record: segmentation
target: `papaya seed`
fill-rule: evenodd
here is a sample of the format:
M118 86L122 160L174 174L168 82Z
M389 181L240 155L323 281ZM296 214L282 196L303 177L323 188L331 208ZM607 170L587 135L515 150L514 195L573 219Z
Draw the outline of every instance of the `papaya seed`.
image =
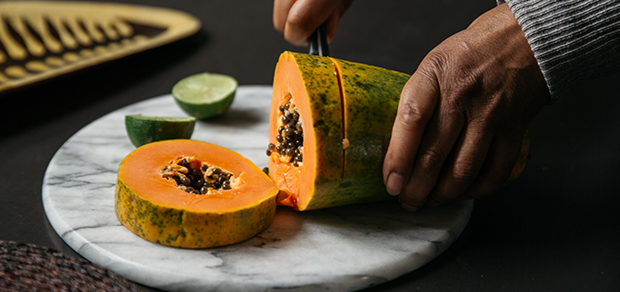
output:
M202 163L197 166L193 157L183 157L172 161L167 165L161 168L160 172L162 177L173 181L177 184L178 188L188 193L197 194L207 194L209 187L217 190L224 189L221 185L228 185L227 189L231 189L231 178L233 177L231 173L227 173L216 167L209 167L206 163ZM192 165L197 167L193 169Z
M300 119L299 110L292 101L292 96L288 92L284 99L285 103L279 106L279 124L277 131L276 139L278 146L270 142L265 153L267 156L271 156L275 152L281 157L277 158L282 161L292 163L294 167L298 167L302 161L303 135L303 125Z

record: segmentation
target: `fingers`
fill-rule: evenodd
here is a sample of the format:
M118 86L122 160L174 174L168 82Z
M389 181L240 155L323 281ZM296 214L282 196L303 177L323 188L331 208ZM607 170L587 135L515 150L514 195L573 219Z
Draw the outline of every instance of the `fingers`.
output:
M383 168L384 180L388 193L395 195L399 195L403 189L409 182L415 157L423 137L427 123L431 118L436 108L439 96L439 90L437 82L433 75L416 72L407 83L403 89L397 115L393 126L391 139L389 145L385 158ZM418 202L413 202L406 200L404 204L414 204L409 207L402 205L407 209L417 208Z
M469 198L482 198L498 190L506 181L518 157L523 133L533 118L542 108L548 98L548 91L540 70L518 23L504 6L492 10L481 17L465 30L447 39L429 53L403 90L383 167L384 180L388 193L399 196L402 207L409 211L415 211L424 205L438 205L460 197Z
M328 22L327 29L327 34L328 40L332 39L336 29L338 20L342 12L336 8L340 1L326 0L274 0L273 20L275 29L283 33L286 40L295 45L307 45L307 40L320 24L326 21Z
M284 30L289 12L291 8L296 1L297 0L274 0L273 13L273 24L275 29L280 32L284 32Z
M432 199L429 194L438 187L439 180L443 167L451 152L465 124L464 119L461 115L455 112L449 107L445 107L440 104L428 124L423 135L423 139L413 163L413 167L410 178L403 188L399 196L401 204L407 211L415 211Z
M463 131L458 141L452 151L451 156L445 163L446 167L443 169L434 189L430 193L426 202L427 206L436 206L450 201L458 197L466 191L477 177L487 159L487 154L491 146L493 139L493 131L480 127L476 127L475 123L470 123Z
M521 148L522 139L524 133L512 133L510 134L504 134L497 137L493 140L488 152L487 157L479 173L468 189L467 188L459 198L466 199L478 199L486 197L490 195L502 187L506 182L512 170L515 165Z

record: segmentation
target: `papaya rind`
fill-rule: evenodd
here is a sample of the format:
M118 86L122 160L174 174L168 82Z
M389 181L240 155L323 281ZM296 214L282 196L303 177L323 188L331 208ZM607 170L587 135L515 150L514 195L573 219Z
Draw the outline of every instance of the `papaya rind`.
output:
M205 248L236 243L252 237L269 226L275 215L277 189L269 177L259 168L249 160L241 155L228 149L204 142L185 139L179 139L155 142L136 149L126 156L120 164L118 170L115 194L115 212L119 221L131 231L141 237L150 241L176 247L191 248ZM181 157L194 157L197 161L220 167L233 174L236 181L231 190L211 190L205 195L190 194L178 188L174 180L168 180L162 176L161 169L173 160Z
M340 201L334 205L380 201L394 198L387 193L383 180L382 171L383 159L387 151L402 89L409 79L411 75L370 65L369 65L332 58L339 72L343 104L345 137L350 145L344 150L344 175L339 187L339 194L332 199Z
M341 114L340 90L334 64L330 58L290 52L284 52L280 57L279 63L288 61L293 62L296 70L287 74L280 74L279 70L286 70L290 68L277 67L274 82L274 93L270 121L273 123L277 121L277 111L281 98L278 94L291 93L291 80L303 79L304 87L304 96L292 96L293 101L298 105L306 104L310 109L310 116L302 115L302 119L304 126L304 153L312 152L315 154L305 157L301 171L294 166L282 166L274 153L270 158L269 163L270 174L278 186L286 195L282 196L285 200L279 200L280 204L287 205L299 210L314 208L308 204L322 201L321 197L330 194L333 183L339 183L333 178L341 178L343 169L342 146L342 138L343 132ZM299 173L302 178L308 173L312 173L313 182L305 182L303 178L297 182L286 182L291 179L291 173ZM277 126L270 126L270 142L276 144ZM287 195L304 191L305 198L300 200L292 199ZM295 184L303 185L304 190L289 188ZM311 146L309 141L314 141Z
M117 180L115 198L115 212L118 219L124 226L137 235L152 242L175 247L186 248L206 248L234 244L251 238L265 229L272 223L275 213L276 203L274 198L276 194L259 202L255 205L230 212L199 212L157 205L137 194L121 181Z
M530 138L529 131L526 131L522 140L522 143L519 155L518 156L517 161L511 172L511 173L506 183L516 180L520 176L524 170L529 156L531 139Z

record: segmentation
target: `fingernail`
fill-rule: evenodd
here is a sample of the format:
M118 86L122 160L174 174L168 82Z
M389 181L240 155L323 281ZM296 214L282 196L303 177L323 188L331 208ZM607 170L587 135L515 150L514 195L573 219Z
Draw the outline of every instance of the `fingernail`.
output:
M387 180L386 184L386 188L388 193L393 196L397 196L400 194L404 181L404 180L403 176L397 173L390 173Z

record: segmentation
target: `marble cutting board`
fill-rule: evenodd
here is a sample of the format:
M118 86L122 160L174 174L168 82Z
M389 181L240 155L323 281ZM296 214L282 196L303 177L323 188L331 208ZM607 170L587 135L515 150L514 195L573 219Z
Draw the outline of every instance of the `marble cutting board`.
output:
M116 176L119 163L134 148L128 139L124 127L124 115L131 114L170 116L185 116L169 94L145 100L115 111L96 120L79 131L60 148L49 164L43 181L42 198L45 211L53 228L66 243L82 256L131 280L155 288L174 291L346 291L359 290L385 282L412 271L432 260L454 242L468 222L473 206L472 201L460 201L439 207L423 209L413 214L402 211L395 201L376 204L348 206L308 212L298 212L286 207L279 207L273 223L269 228L250 240L230 246L199 250L179 249L156 244L143 240L126 229L115 217L113 200ZM271 86L240 86L232 106L224 116L215 120L198 122L192 139L210 142L239 152L261 168L267 165L265 151L268 140L268 115L271 96Z

